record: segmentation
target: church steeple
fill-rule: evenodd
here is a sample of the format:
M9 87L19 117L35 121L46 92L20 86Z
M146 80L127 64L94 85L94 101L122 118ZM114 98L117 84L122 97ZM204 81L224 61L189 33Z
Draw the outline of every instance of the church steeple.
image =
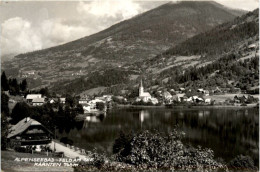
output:
M142 78L141 81L139 89L139 97L143 95L144 90L142 82Z

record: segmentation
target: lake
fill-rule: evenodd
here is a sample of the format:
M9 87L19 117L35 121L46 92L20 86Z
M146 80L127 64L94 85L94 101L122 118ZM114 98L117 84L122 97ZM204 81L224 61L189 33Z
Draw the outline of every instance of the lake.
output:
M114 109L108 112L106 115L98 117L92 116L87 117L85 121L78 122L73 125L71 129L64 131L60 131L59 138L63 137L67 137L73 141L75 146L89 150L93 150L95 147L100 152L112 153L112 146L120 131L133 132L137 132L141 130L158 130L162 132L170 132L178 124L178 129L184 131L186 134L182 142L195 146L201 145L204 148L211 148L214 152L215 158L220 157L224 159L227 163L236 156L241 154L251 156L258 166L258 157L259 149L258 145L259 141L259 120L258 109L250 108L175 108L171 109L163 108L122 108L120 109Z

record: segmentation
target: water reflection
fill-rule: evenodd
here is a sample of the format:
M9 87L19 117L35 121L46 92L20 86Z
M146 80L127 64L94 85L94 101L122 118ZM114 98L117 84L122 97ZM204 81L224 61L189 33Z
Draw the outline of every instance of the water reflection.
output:
M151 130L156 129L162 132L169 132L177 124L186 134L185 142L194 145L199 145L213 149L216 157L222 157L227 161L233 158L237 155L242 154L251 156L258 165L258 148L259 138L258 134L259 128L259 120L258 111L255 109L141 109L116 109L111 111L107 115L99 116L88 116L85 121L77 124L75 129L71 129L68 133L64 132L61 135L72 139L77 146L90 150L94 147L110 152L114 141L118 135L120 130L137 132L139 130Z
M141 110L139 113L139 119L141 123L145 122L143 121L149 119L149 117L150 115L148 110Z
M86 116L86 117L83 124L83 128L87 128L91 125L88 124L94 123L98 123L102 122L105 118L106 117L106 113L103 114L90 116Z

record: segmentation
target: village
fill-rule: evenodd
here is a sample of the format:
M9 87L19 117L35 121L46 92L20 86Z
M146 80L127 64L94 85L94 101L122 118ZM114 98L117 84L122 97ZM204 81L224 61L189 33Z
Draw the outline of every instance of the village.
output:
M115 96L111 94L92 95L92 96L85 94L76 97L77 104L81 105L85 113L93 113L106 110L112 108L112 104L122 105L139 105L162 106L173 105L173 106L189 104L194 106L199 105L212 105L210 106L219 105L244 106L252 104L256 105L258 102L258 96L253 94L248 94L242 93L240 89L236 89L231 94L227 88L217 88L213 90L208 90L201 88L196 90L186 89L182 87L177 90L172 89L168 89L160 87L152 91L154 93L145 92L142 80L141 80L139 85L138 92L138 96L134 98L130 98L126 95L119 95ZM67 98L59 95L58 97L48 97L44 95L40 94L27 94L23 99L28 105L35 106L41 106L48 103L51 104L59 103L61 104L65 104ZM17 102L11 98L10 98L9 102L15 104ZM8 95L10 95L8 91L4 91Z

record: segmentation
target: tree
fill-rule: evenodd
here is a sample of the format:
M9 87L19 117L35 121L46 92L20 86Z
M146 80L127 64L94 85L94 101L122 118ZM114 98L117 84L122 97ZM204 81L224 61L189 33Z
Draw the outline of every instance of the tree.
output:
M66 104L70 106L70 107L74 107L76 103L75 100L71 95L67 94L66 97Z
M1 150L6 150L7 144L7 137L9 133L9 122L8 122L6 114L4 113L5 112L1 113Z
M14 79L9 79L10 94L15 95L19 94L20 90L20 88L16 79L17 78L12 78Z
M21 120L26 117L31 117L33 114L33 112L31 108L24 102L21 102L17 103L12 111L11 116L13 125L14 124L15 124Z
M7 78L5 73L4 70L1 76L1 86L3 90L4 91L8 91L9 90L9 86Z
M103 111L105 107L105 104L102 102L97 102L96 104L96 108L100 110L101 111Z
M9 98L6 94L2 93L1 94L1 113L5 113L7 117L8 115L9 117L9 107L8 106Z
M26 91L27 87L27 82L25 78L24 81L23 79L20 85L21 92L22 91Z
M47 87L45 88L40 89L39 93L43 95L44 96L50 97L49 96L49 91Z
M81 104L78 104L76 108L76 113L79 114L83 114L84 112L83 108Z

